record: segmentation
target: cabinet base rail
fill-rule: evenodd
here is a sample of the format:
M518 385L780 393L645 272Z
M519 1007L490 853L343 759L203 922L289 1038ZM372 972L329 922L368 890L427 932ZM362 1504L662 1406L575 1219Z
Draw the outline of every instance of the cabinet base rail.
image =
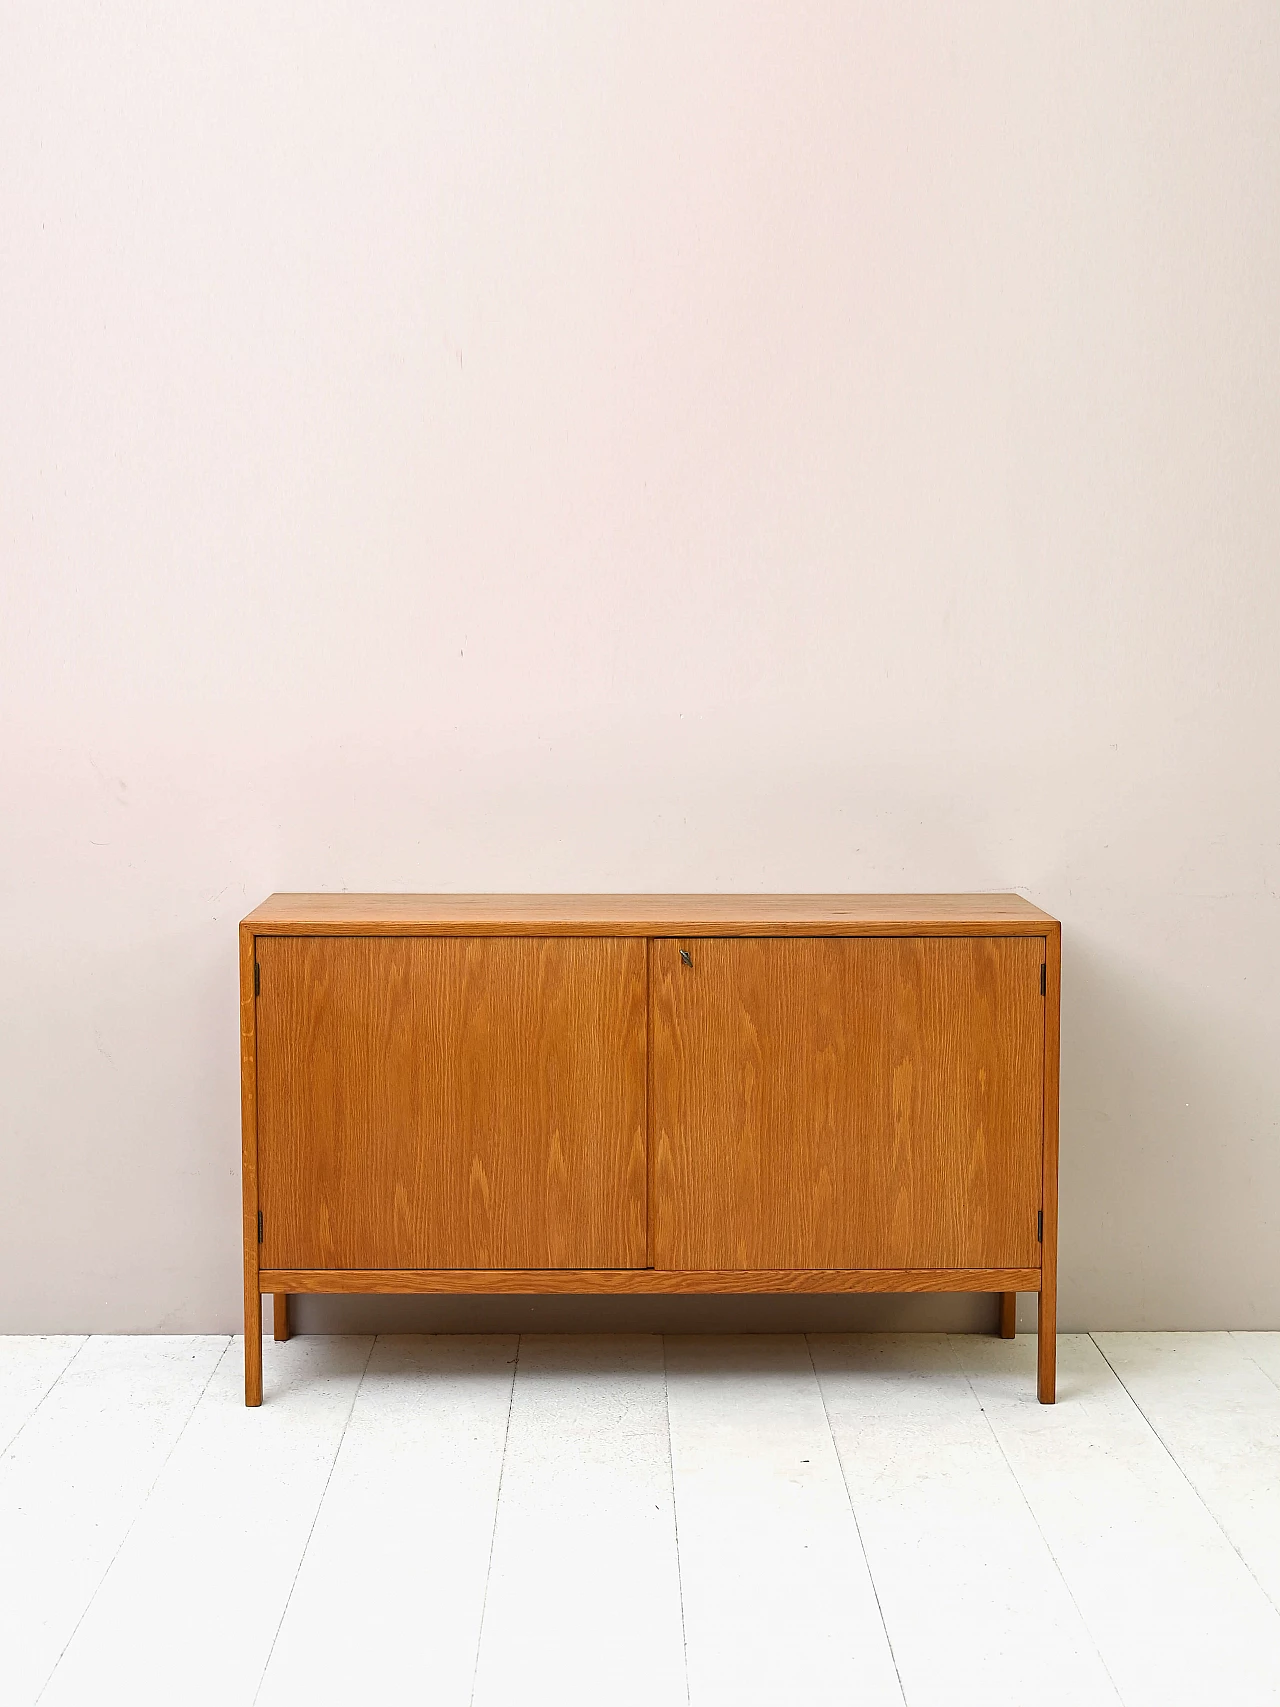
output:
M293 1294L638 1294L659 1295L792 1293L811 1294L982 1292L1000 1294L998 1333L1013 1338L1017 1292L1038 1293L1038 1396L1043 1403L1053 1403L1056 1395L1056 1297L1051 1278L1047 1286L1038 1268L987 1269L878 1269L669 1271L653 1269L608 1270L378 1269L263 1269L246 1274L245 1351L246 1403L252 1407L262 1403L261 1296L274 1295L275 1339L284 1341L292 1335L287 1298Z
M368 1294L651 1294L786 1293L809 1294L844 1293L1038 1292L1042 1286L1039 1268L935 1270L915 1269L726 1270L686 1271L647 1269L598 1270L390 1269L348 1270L302 1269L263 1269L258 1273L261 1293Z

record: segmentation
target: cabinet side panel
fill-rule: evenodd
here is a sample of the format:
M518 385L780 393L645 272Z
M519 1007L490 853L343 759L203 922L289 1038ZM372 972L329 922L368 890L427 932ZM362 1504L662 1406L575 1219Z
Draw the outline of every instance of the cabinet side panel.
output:
M1040 984L1043 938L655 940L651 950L655 1264L659 1269L798 1268L998 1268L1039 1264L1036 1217L1041 1203L1044 1021Z
M245 1335L246 1402L252 1406L261 1403L261 1346L260 1249L257 1237L258 1196L257 1091L255 969L255 940L252 930L242 923L239 930L240 1030L242 1110L242 1222Z
M1042 1402L1053 1402L1056 1389L1056 1294L1057 1290L1060 1049L1061 927L1054 923L1045 937L1046 991L1044 1020L1045 1040L1043 1174L1042 1182L1043 1240L1041 1251L1041 1292L1039 1316L1039 1392Z
M1056 1271L1057 1248L1060 1074L1061 928L1055 924L1044 939L1045 959L1044 1049L1045 1053L1043 1129L1043 1197L1044 1231L1041 1261L1044 1268Z
M264 1265L275 1267L356 1268L628 1268L645 1263L645 942L635 939L260 937L259 1070L260 1173L265 1222Z

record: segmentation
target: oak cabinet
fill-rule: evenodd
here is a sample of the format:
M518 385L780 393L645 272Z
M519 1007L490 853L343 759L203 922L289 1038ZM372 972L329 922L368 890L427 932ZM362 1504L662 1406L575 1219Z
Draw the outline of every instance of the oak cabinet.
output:
M1016 896L826 897L277 895L263 904L241 924L242 1048L247 1403L261 1402L260 1295L275 1293L277 1337L288 1336L287 1296L300 1292L620 1292L981 1290L1002 1293L1001 1332L1012 1333L1012 1295L1040 1293L1040 1398L1054 1397L1059 924Z

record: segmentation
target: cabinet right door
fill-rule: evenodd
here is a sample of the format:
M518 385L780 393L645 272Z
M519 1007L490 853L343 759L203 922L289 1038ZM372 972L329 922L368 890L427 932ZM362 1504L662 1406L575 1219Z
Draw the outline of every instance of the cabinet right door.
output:
M651 1107L653 1263L659 1269L1039 1267L1044 1053L1043 938L662 938L651 943Z

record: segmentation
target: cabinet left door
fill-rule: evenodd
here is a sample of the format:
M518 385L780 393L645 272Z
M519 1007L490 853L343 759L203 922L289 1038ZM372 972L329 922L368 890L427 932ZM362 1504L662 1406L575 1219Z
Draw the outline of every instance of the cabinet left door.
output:
M263 1268L630 1268L646 1263L646 946L643 940L593 938L259 937L257 1015L258 1169Z

